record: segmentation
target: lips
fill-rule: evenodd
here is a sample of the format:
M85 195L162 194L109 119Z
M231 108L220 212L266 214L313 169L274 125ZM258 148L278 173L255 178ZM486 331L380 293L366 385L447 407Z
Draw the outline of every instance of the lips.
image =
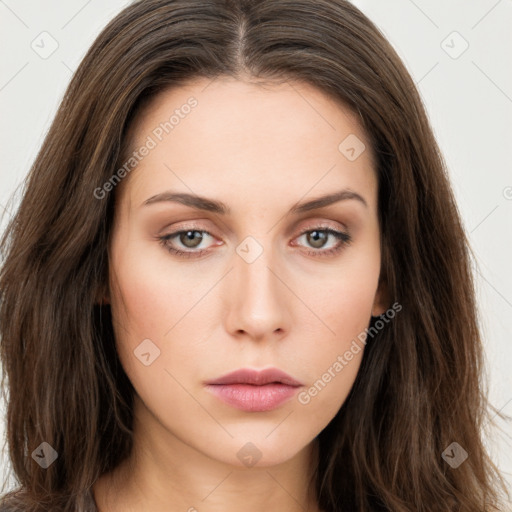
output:
M212 385L248 384L259 386L274 383L278 383L296 387L304 385L286 373L276 368L269 368L264 370L240 369L225 375L217 379L208 382L207 384Z
M228 405L246 412L259 412L270 411L277 408L292 398L296 393L298 387L304 385L281 370L273 368L263 370L243 369L234 371L219 378L206 383L206 390Z

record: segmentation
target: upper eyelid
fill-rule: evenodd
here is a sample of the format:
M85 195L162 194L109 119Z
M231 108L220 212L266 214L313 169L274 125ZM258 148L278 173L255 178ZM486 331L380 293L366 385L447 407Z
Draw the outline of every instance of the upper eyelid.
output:
M194 230L207 232L213 235L215 230L211 230L203 224L203 220L196 221L192 219L190 220L176 223L178 227L167 226L161 230L163 232L169 229L174 233L180 231ZM340 221L330 220L309 220L311 223L310 227L306 226L299 229L300 233L318 228L328 228L340 231L349 231L348 225ZM297 231L296 227L286 228L286 234ZM294 223L295 225L299 224L304 225L307 220L302 219ZM231 235L233 231L231 228L227 230Z
M345 227L342 228L334 226L325 222L320 221L309 227L305 227L299 230L297 237L309 232L313 231L317 229L326 230L330 229L336 231L348 233L348 229ZM215 233L212 230L204 228L201 226L192 225L180 227L173 229L168 233L163 233L162 236L168 236L180 234L184 232L191 231L197 231L209 234L208 235L216 237Z

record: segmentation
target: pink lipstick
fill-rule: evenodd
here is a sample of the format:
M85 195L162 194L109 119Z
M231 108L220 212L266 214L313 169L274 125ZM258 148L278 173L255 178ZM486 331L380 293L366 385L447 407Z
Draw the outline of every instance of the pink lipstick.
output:
M206 383L206 389L228 404L239 409L249 412L261 412L275 409L290 399L303 384L277 368L269 368L264 370L240 369Z

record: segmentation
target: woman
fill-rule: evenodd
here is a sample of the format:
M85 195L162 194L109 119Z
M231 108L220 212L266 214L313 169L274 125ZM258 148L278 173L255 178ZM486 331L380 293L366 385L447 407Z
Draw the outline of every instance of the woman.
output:
M388 41L358 9L343 0L300 1L142 0L124 9L100 34L77 71L28 178L23 200L1 243L5 261L0 274L2 361L9 389L6 430L11 464L21 486L4 497L4 510L97 510L101 512L174 510L443 511L502 510L498 485L504 483L483 445L481 431L490 408L479 384L482 356L468 246L439 150L414 83Z

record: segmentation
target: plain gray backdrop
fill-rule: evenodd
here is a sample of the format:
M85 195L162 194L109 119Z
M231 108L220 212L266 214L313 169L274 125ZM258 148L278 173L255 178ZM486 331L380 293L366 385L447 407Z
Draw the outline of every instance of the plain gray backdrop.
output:
M461 214L477 260L476 274L489 380L489 392L493 405L507 414L512 414L512 224L512 0L443 1L409 0L358 0L353 3L372 19L388 38L406 64L422 95L435 133L445 157ZM2 50L0 65L0 162L0 214L4 213L1 231L12 211L5 210L9 198L26 176L47 131L72 74L99 31L129 2L118 0L72 0L68 1L0 0L0 43ZM512 424L500 421L505 432L493 433L486 438L492 456L512 485ZM0 458L0 478L8 476L9 466L5 456ZM4 438L4 404L0 402L0 440Z

